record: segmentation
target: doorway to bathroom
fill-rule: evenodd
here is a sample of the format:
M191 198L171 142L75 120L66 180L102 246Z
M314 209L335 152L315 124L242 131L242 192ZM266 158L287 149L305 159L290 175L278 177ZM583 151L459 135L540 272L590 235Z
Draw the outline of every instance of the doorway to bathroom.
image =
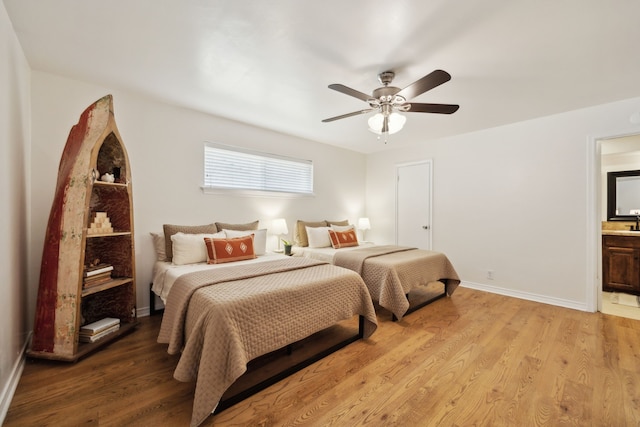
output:
M615 172L640 170L640 134L610 138L606 138L598 140L600 156L600 175L599 186L601 196L599 210L603 234L610 234L612 230L628 230L629 221L609 221L608 208L608 198L609 190L607 184L607 177L609 172ZM640 320L640 296L612 289L603 291L602 279L599 287L600 299L599 310L603 313ZM640 239L640 231L637 237L629 237L635 239Z

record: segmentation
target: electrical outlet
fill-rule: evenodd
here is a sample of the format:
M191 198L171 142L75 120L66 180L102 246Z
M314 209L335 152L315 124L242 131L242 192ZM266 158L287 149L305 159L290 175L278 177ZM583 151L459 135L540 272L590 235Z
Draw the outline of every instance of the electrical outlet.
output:
M494 271L492 270L487 270L487 279L492 280L494 279Z

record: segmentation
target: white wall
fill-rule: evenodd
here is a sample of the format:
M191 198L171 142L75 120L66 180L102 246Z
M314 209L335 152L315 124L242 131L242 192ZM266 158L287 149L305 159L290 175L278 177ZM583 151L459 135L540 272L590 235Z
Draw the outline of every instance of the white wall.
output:
M151 100L133 93L104 88L41 72L34 71L32 81L33 102L32 115L33 127L31 180L36 183L31 194L33 209L30 244L33 249L29 260L31 307L34 311L43 240L54 191L60 157L70 129L87 106L108 93L113 94L115 119L130 159L132 174L137 276L138 310L144 313L149 305L148 290L155 258L149 233L161 231L164 223L197 225L215 222L247 222L260 219L262 227L269 227L271 218L286 217L291 236L296 220L341 220L347 218L353 221L364 214L365 155L273 132ZM200 188L203 172L203 144L205 140L241 146L314 161L315 198L261 198L203 194Z
M394 242L395 166L399 163L433 158L433 249L447 253L466 285L510 295L581 309L588 309L595 281L594 251L597 246L597 228L600 220L599 185L600 170L592 164L596 155L595 139L608 136L638 133L640 126L629 121L631 114L640 111L640 98L571 112L473 133L427 142L416 148L374 154L367 157L367 214L371 220L372 228L366 236L379 243ZM494 280L487 279L488 269L494 270Z
M28 203L29 183L27 175L29 159L30 99L30 70L7 15L4 4L0 2L0 73L0 234L0 270L2 277L0 284L0 356L0 424L5 416L22 368L22 354L30 329L27 318L27 257L29 233L28 225L29 207Z

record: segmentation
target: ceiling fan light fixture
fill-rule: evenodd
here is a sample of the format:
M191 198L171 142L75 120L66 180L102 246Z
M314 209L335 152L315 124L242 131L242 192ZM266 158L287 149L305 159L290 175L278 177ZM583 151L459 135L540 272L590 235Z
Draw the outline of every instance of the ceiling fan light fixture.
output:
M406 117L403 115L396 112L393 112L388 115L388 133L392 134L396 133L402 129L406 121ZM385 117L383 113L377 113L368 119L369 130L374 133L380 135L383 133L382 131Z

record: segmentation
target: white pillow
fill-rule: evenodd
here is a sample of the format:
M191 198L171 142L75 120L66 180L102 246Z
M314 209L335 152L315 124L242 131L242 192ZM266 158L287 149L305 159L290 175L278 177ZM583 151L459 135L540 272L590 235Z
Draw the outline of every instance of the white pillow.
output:
M176 265L181 265L205 262L207 261L207 255L206 246L204 240L205 237L214 238L226 238L225 233L221 232L213 234L188 234L179 232L171 236L173 251L172 263Z
M256 255L264 255L266 252L266 245L267 229L251 230L233 230L223 229L222 231L225 233L227 238L231 238L242 237L254 234L254 250Z
M150 233L157 258L157 261L166 261L166 248L165 237L163 232L155 233L150 231Z
M317 248L330 247L331 243L328 231L331 227L305 227L307 232L309 247L312 248Z

